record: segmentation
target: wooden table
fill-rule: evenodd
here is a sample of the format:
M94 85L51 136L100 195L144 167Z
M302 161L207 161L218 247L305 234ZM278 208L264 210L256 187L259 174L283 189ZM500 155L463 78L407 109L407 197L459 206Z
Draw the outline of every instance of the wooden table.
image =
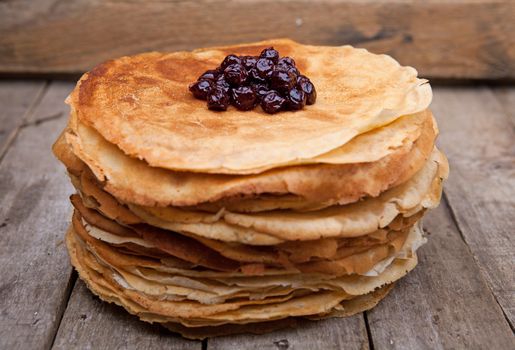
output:
M156 348L179 349L394 349L514 349L515 291L515 220L515 87L457 86L435 87L432 107L441 128L439 144L450 159L451 171L440 207L429 214L423 223L430 240L420 251L420 263L416 270L400 281L388 297L373 310L350 318L325 320L302 327L259 336L244 335L211 339L203 342L190 341L137 320L118 307L101 302L88 291L71 268L63 241L64 233L70 219L71 208L67 198L73 191L63 167L51 155L50 146L66 123L69 109L62 102L73 86L72 82L52 81L0 80L0 349L65 349L82 348L95 349Z

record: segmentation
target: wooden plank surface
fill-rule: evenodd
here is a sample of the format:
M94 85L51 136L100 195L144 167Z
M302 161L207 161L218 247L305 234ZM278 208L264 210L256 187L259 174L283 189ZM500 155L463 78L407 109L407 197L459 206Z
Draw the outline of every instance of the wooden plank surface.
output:
M75 86L75 82L67 81L51 81L48 85L43 98L41 98L33 112L28 115L23 125L26 126L32 124L38 125L55 119L67 119L69 112L69 106L63 102Z
M298 328L281 330L263 335L252 335L246 334L208 339L206 347L210 350L238 350L243 348L248 349L266 349L275 350L298 349L326 349L330 350L334 349L363 350L369 349L369 345L365 323L362 314L347 318L331 319L310 323L304 324Z
M393 291L375 308L368 312L368 318L373 344L376 349L481 349L487 346L492 349L509 349L515 343L515 338L499 307L489 289L451 217L447 205L442 201L440 207L429 213L424 219L424 227L429 234L428 243L419 249L419 265L403 279L399 281Z
M511 324L515 323L515 241L512 236L515 231L515 138L514 121L507 114L489 88L436 88L433 109L438 120L441 132L439 143L449 156L451 167L451 175L447 183L445 193L462 234L489 285Z
M71 269L63 242L63 233L70 215L70 208L67 198L71 191L71 187L58 163L51 154L50 149L52 143L66 123L66 118L62 117L44 121L36 105L32 114L26 118L28 122L24 126L0 163L0 343L0 349L48 349L52 343L68 298ZM54 111L61 109L63 97L50 86L42 101L46 106L53 106Z
M265 38L290 37L304 43L337 45L350 44L370 49L375 52L391 54L402 63L415 66L423 76L442 78L515 78L515 2L510 0L418 1L399 1L389 2L382 0L354 1L350 0L284 1L257 0L228 2L220 0L182 1L167 1L157 0L142 2L126 0L99 1L20 0L0 2L0 73L71 73L82 72L107 59L137 52L153 50L176 50L260 40Z
M81 280L78 280L73 291L54 343L53 349L140 349L201 350L202 346L201 342L186 340L177 335L172 334L165 329L158 326L142 322L136 317L129 314L120 307L103 302L92 294Z
M499 101L504 112L506 114L510 117L513 123L515 124L515 86L502 86L500 87L493 87L492 90L495 96Z
M9 145L14 139L19 127L23 124L24 120L30 112L32 107L37 104L38 100L42 94L46 83L42 81L0 80L0 159L2 158Z

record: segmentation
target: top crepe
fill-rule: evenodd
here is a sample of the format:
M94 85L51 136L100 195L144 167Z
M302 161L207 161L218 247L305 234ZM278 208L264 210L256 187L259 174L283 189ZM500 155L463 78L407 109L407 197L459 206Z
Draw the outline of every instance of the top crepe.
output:
M188 52L162 53L154 52L116 59L102 64L83 76L68 99L73 111L81 122L98 131L107 141L116 145L127 155L144 160L151 166L181 171L234 174L259 173L270 168L287 165L325 162L323 157L317 158L345 144L355 136L387 124L404 115L412 114L426 109L432 98L430 85L418 77L415 69L401 66L389 56L372 54L363 49L356 49L350 46L330 47L302 45L285 39ZM244 113L231 107L227 112L214 112L207 109L204 102L193 98L187 86L206 70L216 67L227 54L258 54L263 48L272 46L283 55L293 57L302 73L310 77L317 89L317 102L299 111L268 115L258 108Z

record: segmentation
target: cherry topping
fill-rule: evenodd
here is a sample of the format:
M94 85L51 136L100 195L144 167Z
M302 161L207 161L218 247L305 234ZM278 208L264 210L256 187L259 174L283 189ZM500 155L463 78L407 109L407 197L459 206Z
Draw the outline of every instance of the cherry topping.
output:
M253 82L252 87L256 94L258 99L261 100L269 91L269 86L263 83L254 83Z
M232 64L227 66L224 70L224 76L226 81L231 85L238 86L244 82L247 78L248 73L247 72L243 65L239 64Z
M257 58L253 56L242 56L241 59L241 61L246 70L248 71L256 66Z
M230 89L230 85L226 80L224 75L222 73L217 79L215 83L216 87L218 87L222 89L225 93L229 93Z
M213 86L212 82L208 80L199 80L189 86L189 89L192 93L195 98L199 99L206 100L208 93L212 90Z
M255 68L256 68L257 73L261 78L265 78L269 77L273 70L274 66L274 65L273 61L268 58L261 58L257 60Z
M303 108L306 103L306 97L305 93L301 90L297 88L291 88L293 89L289 90L286 97L288 106L291 110L298 110Z
M243 111L252 109L259 104L266 113L276 113L283 110L297 110L315 103L317 95L314 85L308 78L300 73L293 58L289 57L280 57L279 52L272 47L268 47L261 51L260 56L243 56L227 55L220 66L215 69L209 70L200 75L196 82L190 85L189 89L195 98L206 100L209 109L219 111L225 111L230 104Z
M236 88L232 89L231 96L233 105L241 110L249 110L255 107L257 101L257 97L255 91L249 86L241 86Z
M209 109L219 111L226 111L230 103L230 99L228 94L222 89L218 87L217 87L207 94L207 104Z
M272 89L282 92L286 92L295 86L296 82L296 77L293 73L286 71L275 70L270 77L270 85Z
M223 70L228 66L232 64L241 64L241 60L238 56L234 55L231 54L231 55L226 56L222 63L221 64L220 68Z
M261 52L260 57L269 59L275 64L277 64L279 60L279 55L278 51L273 48L274 47L270 47L265 49Z
M249 69L249 76L252 81L255 82L265 83L266 81L266 75L263 77L261 77L256 67Z
M283 66L283 65L287 66L296 67L296 64L293 58L286 56L281 58L278 61L278 66Z
M221 73L217 70L208 70L202 74L198 79L199 80L209 80L214 81L220 74Z
M297 79L297 87L305 93L306 97L306 103L307 105L311 105L315 103L317 95L315 87L310 80L306 77L302 75L300 75Z
M280 96L278 92L272 90L267 93L264 97L261 102L261 106L263 110L267 113L272 114L279 112L281 110L285 103L285 99L284 98Z
M277 65L275 68L276 70L289 72L297 76L300 74L297 68L294 66L287 65L283 64L284 65Z

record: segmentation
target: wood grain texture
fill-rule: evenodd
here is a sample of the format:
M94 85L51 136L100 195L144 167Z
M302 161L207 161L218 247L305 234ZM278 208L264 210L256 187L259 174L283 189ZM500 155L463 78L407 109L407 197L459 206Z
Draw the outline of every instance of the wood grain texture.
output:
M515 86L502 86L498 87L492 87L492 92L493 90L495 96L500 103L502 108L507 115L511 118L512 121L515 125Z
M489 88L441 88L435 90L433 110L438 121L441 132L439 143L450 159L451 174L446 186L445 193L462 234L489 285L511 324L515 325L515 241L512 236L515 231L515 132L513 119L508 116Z
M54 81L50 82L43 98L38 103L37 107L27 117L23 125L26 126L32 124L38 125L56 119L67 119L70 110L69 106L64 103L64 101L76 85L75 82L61 81Z
M298 349L326 349L330 350L343 349L349 349L364 350L369 349L369 346L365 323L361 313L352 317L344 318L323 320L304 324L297 328L281 330L262 335L254 335L246 334L208 339L207 345L209 350L238 350L243 348L248 349L266 349L275 350Z
M93 1L84 0L70 1L42 0L35 3L30 0L0 2L0 73L71 73L82 72L107 59L148 50L179 50L216 45L238 43L278 37L290 37L304 43L337 45L348 44L367 48L378 53L389 53L403 64L415 66L423 76L438 78L484 78L488 79L515 78L515 2L509 0L421 1L401 1L389 2L382 0L354 1L350 0L284 1L259 0L241 1L204 0L196 1L170 1L156 0L143 2L128 0Z
M67 225L71 210L67 198L72 190L62 168L51 154L50 149L53 141L66 123L66 118L57 118L39 122L40 111L36 106L33 113L25 119L29 121L22 129L0 164L0 342L0 349L48 349L52 342L68 298L71 270L63 240L63 233ZM63 98L50 87L41 102L57 110L61 108Z
M368 319L374 346L379 349L508 349L514 344L515 338L511 330L468 249L450 215L446 203L442 202L440 207L429 213L424 219L424 227L429 234L428 243L419 250L419 266L400 281L387 298L375 308L368 312Z
M159 349L182 350L201 350L202 344L198 341L192 341L184 339L177 335L172 334L163 328L140 321L137 317L130 315L121 307L103 302L92 294L81 280L78 280L73 291L54 343L53 349Z
M11 142L14 140L19 127L23 124L25 119L30 112L31 108L36 104L44 89L45 81L31 81L9 80L1 80L0 85L0 158L2 158Z

